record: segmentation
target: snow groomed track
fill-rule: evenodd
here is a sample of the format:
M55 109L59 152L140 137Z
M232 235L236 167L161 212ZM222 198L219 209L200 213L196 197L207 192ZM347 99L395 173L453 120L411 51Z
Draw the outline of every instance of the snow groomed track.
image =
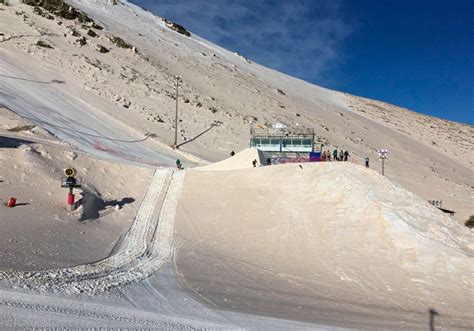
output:
M52 293L74 294L85 293L94 294L104 292L123 285L146 278L171 259L173 251L172 244L173 224L176 207L184 176L184 172L165 169L157 169L148 190L143 200L136 217L129 231L120 245L112 256L95 263L66 268L31 272L14 271L8 272L0 272L0 281L4 280L10 283L16 288L30 288L42 290Z
M166 329L187 330L209 328L217 329L230 328L229 324L209 321L163 313L157 314L143 309L120 307L116 305L88 301L86 302L75 299L71 299L41 294L23 293L16 290L8 290L0 289L0 329L11 329L13 324L15 329L56 329L111 328Z

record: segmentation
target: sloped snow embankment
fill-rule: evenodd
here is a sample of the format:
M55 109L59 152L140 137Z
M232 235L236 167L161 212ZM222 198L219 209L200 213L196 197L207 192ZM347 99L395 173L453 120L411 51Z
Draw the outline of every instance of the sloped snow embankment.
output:
M339 326L343 317L346 324L356 328L372 328L383 319L382 329L396 321L398 328L418 328L424 322L428 309L432 308L439 312L444 327L452 329L472 322L472 298L466 295L472 288L472 248L470 231L419 197L397 185L375 171L349 162L323 162L315 163L290 164L228 171L199 172L194 171L187 174L175 221L176 259L177 270L188 286L201 297L222 309L250 312L257 315L288 316L296 320L319 322L316 312L325 312L324 320Z
M4 107L50 132L62 140L71 144L85 152L108 160L147 164L157 167L174 164L174 156L170 156L170 152L163 149L155 153L156 146L149 144L146 137L104 112L98 107L87 103L82 99L72 95L62 88L58 82L55 86L41 82L42 77L47 77L49 73L29 62L28 71L24 69L25 65L8 53L3 52L0 61L0 73L3 77L0 87L0 106Z
M257 160L257 166L260 166L264 164L264 159L263 152L255 148L248 148L222 161L214 163L204 166L196 168L195 170L200 171L223 171L253 168L253 160Z
M0 280L7 280L15 287L34 288L51 292L75 294L84 292L95 293L102 292L123 285L146 278L166 262L170 261L173 252L172 245L173 224L177 201L182 187L184 172L176 172L166 169L161 169L156 171L147 193L142 203L135 219L129 231L115 254L101 261L94 263L69 268L32 272L25 272L17 271L0 273Z

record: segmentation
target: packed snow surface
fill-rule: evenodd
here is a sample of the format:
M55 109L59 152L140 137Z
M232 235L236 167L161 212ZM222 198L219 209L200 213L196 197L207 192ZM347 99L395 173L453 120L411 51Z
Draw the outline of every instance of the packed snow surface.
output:
M36 271L0 270L0 326L6 328L65 328L92 327L185 329L200 328L316 329L320 328L423 329L430 327L460 329L473 328L473 257L472 230L460 225L472 212L473 201L474 127L421 115L398 107L325 89L268 69L192 34L189 38L167 28L162 19L125 1L73 0L67 2L88 14L102 29L53 15L52 20L36 14L31 6L12 0L9 6L0 5L0 162L5 171L0 174L0 199L5 200L12 194L31 197L29 202L8 211L0 207L0 220L27 239L47 233L58 224L77 221L65 212L56 186L62 166L76 166L89 186L93 181L98 193L106 187L110 196L119 195L132 180L138 211L130 218L132 209L114 211L114 216L80 224L90 233L99 222L102 230L116 226L115 233L126 232L109 256L96 262ZM352 161L261 167L262 152L247 148L250 124L268 128L276 122L315 129L317 144L325 149L349 149ZM376 150L387 147L390 152L385 178L377 173ZM457 211L455 218L448 217L427 202L432 198ZM176 100L179 106L177 136L180 149L172 149ZM223 160L232 150L243 151L221 162L194 169L188 166ZM179 157L187 169L173 171L159 166L173 166ZM175 75L183 76L177 101L175 95ZM368 155L371 159L371 170L356 165ZM134 47L122 49L114 42L118 36ZM106 161L83 160L83 154ZM127 167L110 166L110 162L127 163ZM134 171L132 166L147 167L146 171Z
M472 233L433 206L372 170L349 162L326 162L280 165L237 170L206 172L191 171L187 173L175 220L177 247L176 263L188 286L209 304L233 310L314 322L325 321L331 324L353 327L373 327L420 328L427 319L429 308L440 313L441 326L448 328L460 328L473 326L473 256Z
M15 111L16 113L51 132L59 138L76 146L85 152L114 160L126 160L154 165L167 164L172 164L173 160L148 148L141 142L145 142L148 138L135 132L130 132L114 118L92 109L93 107L82 100L68 95L58 87L50 86L58 83L51 82L41 82L44 76L40 74L41 70L35 70L36 75L24 70L8 57L1 57L0 62L0 72L3 81L0 101L2 106Z
M237 153L233 156L222 161L201 167L196 168L196 170L201 171L215 171L224 170L222 171L231 170L244 169L253 167L253 160L257 161L255 166L260 166L264 164L263 152L255 148L249 148Z

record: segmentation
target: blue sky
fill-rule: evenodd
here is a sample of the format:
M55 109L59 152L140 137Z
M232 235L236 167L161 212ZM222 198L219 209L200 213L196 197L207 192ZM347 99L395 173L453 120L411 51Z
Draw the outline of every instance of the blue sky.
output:
M236 51L256 62L319 85L357 95L385 101L423 113L474 125L474 0L439 1L435 0L318 0L206 0L130 0L136 4L183 25L189 30L232 51Z

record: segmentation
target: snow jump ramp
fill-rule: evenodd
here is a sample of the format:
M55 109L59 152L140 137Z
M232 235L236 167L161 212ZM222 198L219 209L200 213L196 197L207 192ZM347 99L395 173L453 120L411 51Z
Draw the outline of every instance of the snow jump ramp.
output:
M473 323L472 247L469 230L456 222L417 196L394 184L373 170L347 162L325 162L284 165L225 171L187 173L175 220L176 262L178 271L189 288L211 307L310 322L324 322L330 325L367 328L426 328L430 309L438 311L436 321L447 328L467 327Z

